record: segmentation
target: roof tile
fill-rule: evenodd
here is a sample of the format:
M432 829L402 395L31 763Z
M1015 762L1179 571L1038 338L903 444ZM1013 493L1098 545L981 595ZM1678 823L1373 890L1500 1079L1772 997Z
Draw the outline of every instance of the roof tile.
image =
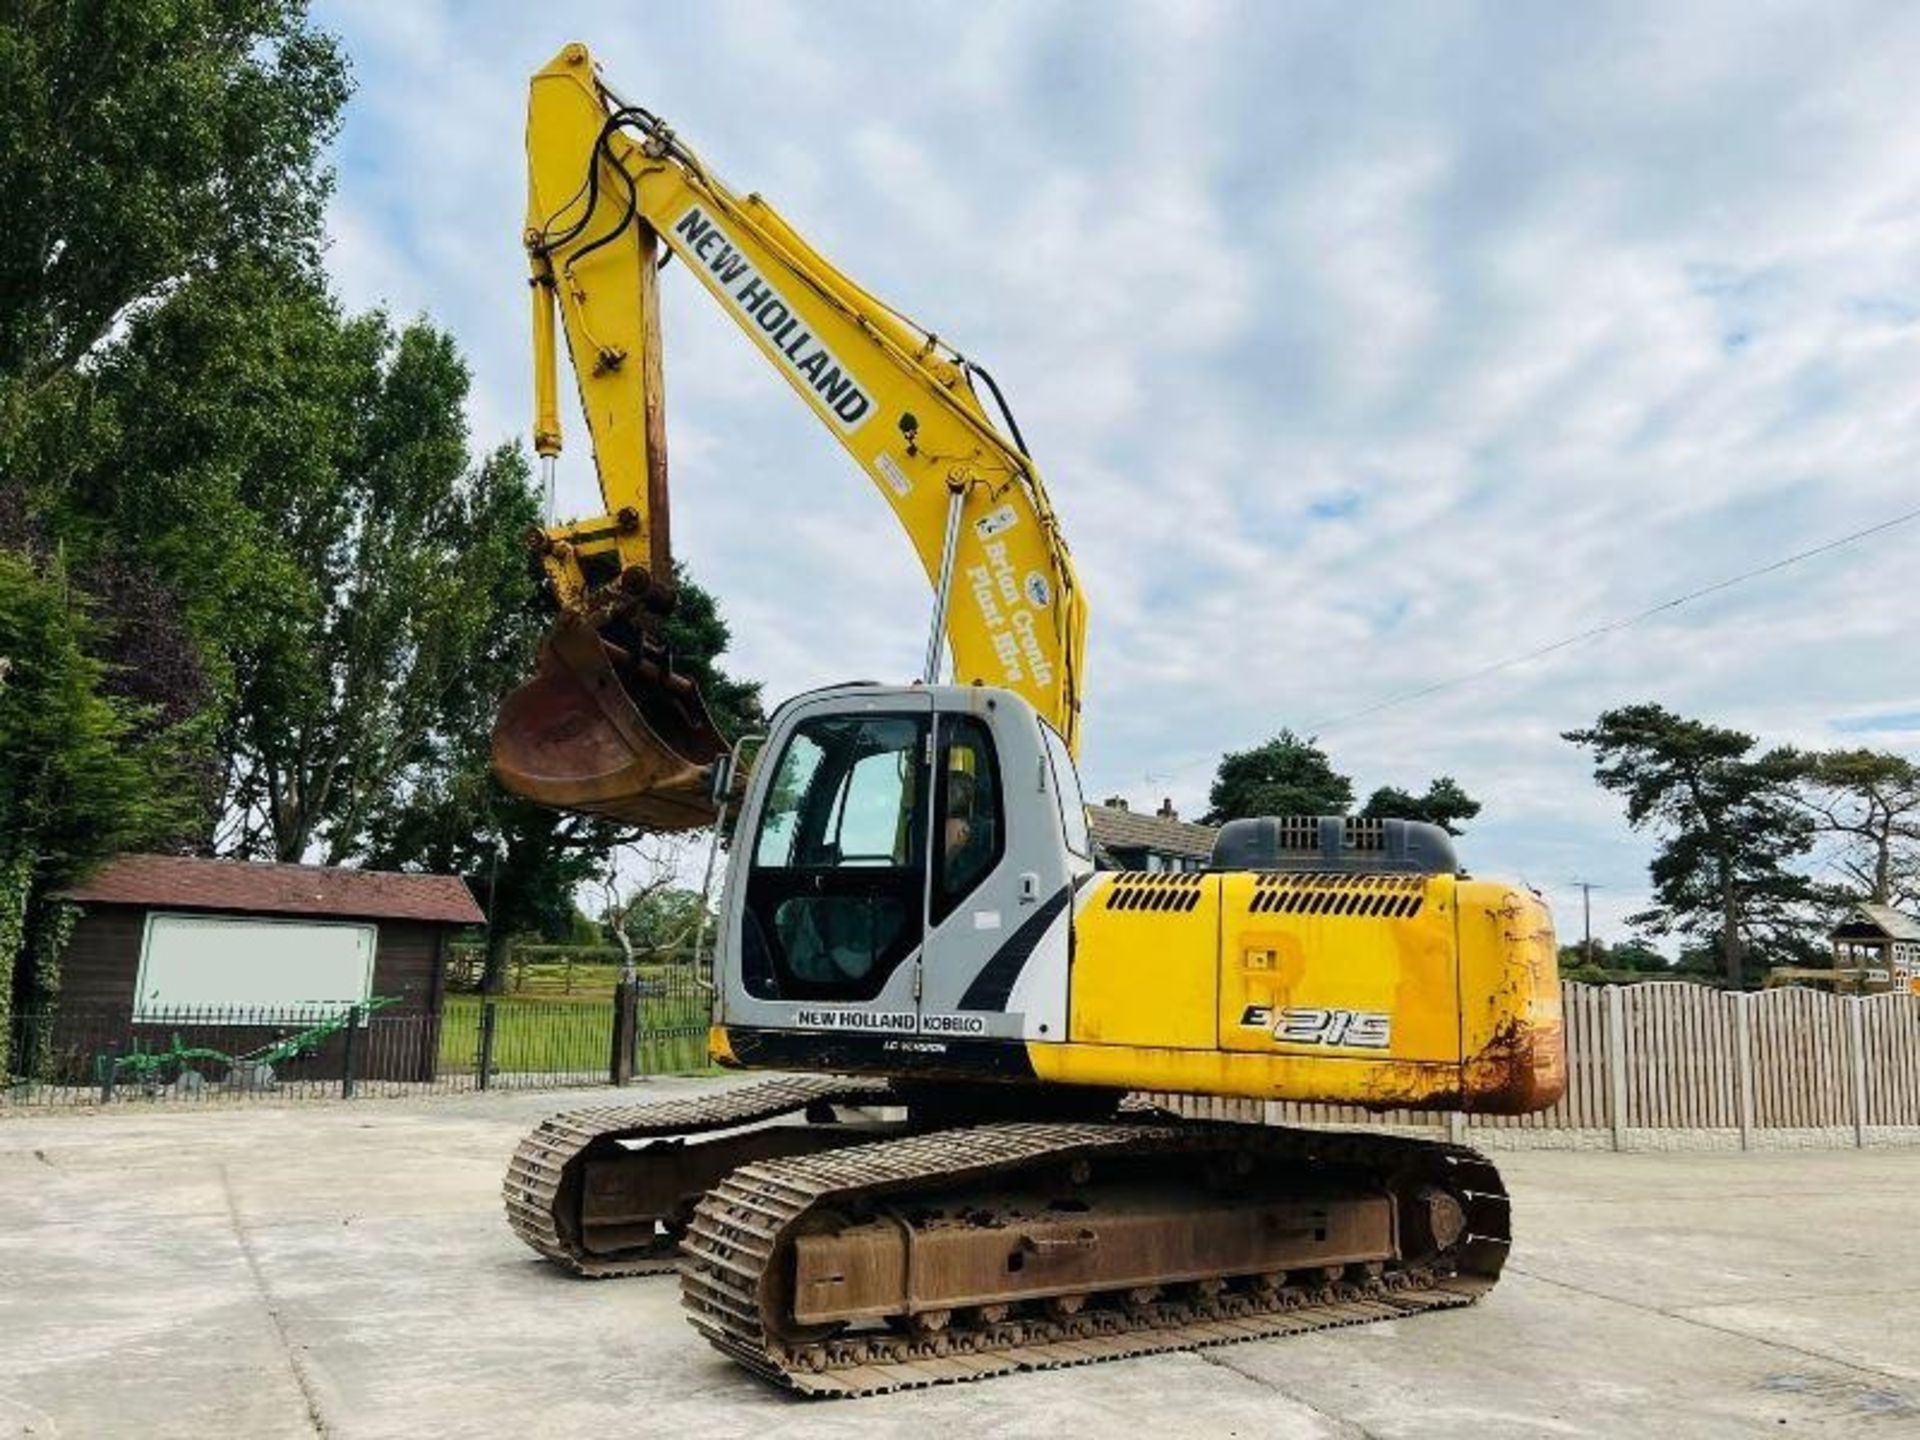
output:
M1169 854L1206 859L1211 857L1213 843L1218 831L1216 827L1101 805L1088 805L1089 827L1096 843L1104 849L1147 849Z
M481 924L485 919L463 880L454 876L398 873L334 867L138 854L117 856L88 878L61 893L76 902L270 913L413 920L455 924Z
M1862 902L1855 905L1856 912L1864 916L1884 933L1892 938L1905 941L1920 940L1920 923L1888 906Z

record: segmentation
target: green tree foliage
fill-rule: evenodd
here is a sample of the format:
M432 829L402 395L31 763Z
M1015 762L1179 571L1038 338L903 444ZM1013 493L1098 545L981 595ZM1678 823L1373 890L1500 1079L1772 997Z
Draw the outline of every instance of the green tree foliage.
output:
M1798 757L1785 749L1756 754L1758 740L1743 732L1681 717L1654 703L1607 710L1588 729L1565 732L1564 738L1593 752L1596 782L1624 797L1629 824L1658 834L1661 846L1649 869L1657 906L1632 920L1656 931L1714 943L1727 984L1744 984L1749 950L1790 949L1796 908L1811 897L1808 881L1788 864L1811 847L1810 829L1792 794L1801 769Z
M20 0L0 17L0 194L6 197L7 222L0 234L0 383L15 387L15 401L72 370L131 306L153 300L190 276L210 274L240 253L313 260L328 186L321 159L348 93L346 65L333 39L309 25L302 0Z
M1311 815L1344 815L1353 808L1355 793L1351 778L1334 769L1327 754L1312 737L1304 739L1285 729L1271 741L1247 751L1224 755L1211 788L1205 824L1221 824L1228 820L1260 816ZM1422 796L1389 785L1374 790L1359 813L1364 818L1396 818L1425 821L1443 826L1452 834L1459 835L1465 822L1477 816L1481 807L1451 776L1442 776L1432 780Z
M135 713L107 697L101 663L90 651L95 628L82 597L68 585L59 564L36 565L28 554L0 551L0 655L6 662L0 710L0 837L33 836L45 877L59 884L78 877L90 861L137 841L165 836L181 819L180 801L155 781L170 765L164 735L141 737Z
M1649 974L1656 974L1671 970L1673 962L1655 947L1640 939L1631 938L1605 948L1606 961L1617 969Z
M1438 825L1454 836L1463 833L1463 824L1479 814L1481 805L1464 791L1451 776L1440 776L1431 781L1424 795L1416 796L1395 787L1382 787L1374 791L1360 812L1363 818L1397 818L1422 821Z
M1904 909L1920 903L1920 766L1898 754L1864 749L1850 749L1801 755L1801 782L1795 793L1816 836L1824 843L1826 868L1836 879L1830 898L1840 902L1860 900Z
M75 485L102 475L129 430L103 408L99 380L120 353L126 324L167 304L184 289L214 283L243 256L314 262L329 179L320 159L347 92L344 61L293 0L26 0L0 10L0 186L8 219L0 234L0 601L0 658L10 675L0 705L0 869L7 877L0 941L8 960L60 930L51 892L118 848L172 844L219 789L214 696L193 618L137 545L122 541L114 521L139 517L143 472L125 470L120 481L134 502L114 516L91 506ZM183 410L136 417L149 438L191 419L197 396ZM50 952L15 977L43 1000L51 992Z
M710 712L722 735L730 740L765 729L761 682L742 680L723 671L716 662L730 645L731 633L713 596L690 579L684 567L676 560L674 567L676 594L674 610L665 623L664 634L677 668L699 685Z
M308 23L302 0L28 0L0 15L0 187L9 207L0 263L0 554L68 599L72 715L92 719L23 731L0 759L8 775L83 773L104 748L160 782L168 817L161 825L126 776L117 819L55 867L37 847L27 887L42 898L52 877L128 844L153 844L187 826L197 847L255 856L353 861L466 873L495 904L496 932L565 935L577 885L598 875L617 827L540 810L501 793L487 770L488 734L499 698L528 673L546 619L521 537L538 514L523 455L511 447L473 458L464 425L467 371L452 341L430 325L342 312L318 268L321 221L330 183L324 155L349 87L337 43ZM727 728L757 723L760 693L715 667L728 635L711 598L687 581L667 637ZM56 583L40 557L67 558Z
M1669 978L1673 972L1673 961L1653 947L1640 939L1631 939L1611 945L1596 937L1590 954L1584 942L1565 944L1559 947L1560 970L1562 978L1597 983L1639 978Z
M137 323L99 370L90 420L91 447L75 473L59 523L69 544L129 553L177 594L220 690L221 850L266 858L346 860L359 850L374 803L430 752L453 692L475 690L475 655L497 653L513 630L523 651L533 590L520 537L537 516L522 460L508 449L471 466L463 415L469 377L450 338L419 321L396 331L381 313L345 316L316 276L236 263L215 282L194 283ZM480 666L488 704L508 682L498 667Z
M60 566L21 550L0 550L0 960L0 1008L18 1004L37 1007L52 1000L52 953L35 945L35 936L58 928L52 891L80 877L91 864L123 847L164 842L184 822L184 799L173 784L176 736L171 728L152 728L132 705L113 696L94 651L97 627Z
M1355 801L1351 778L1335 771L1325 751L1312 740L1285 730L1264 744L1245 751L1228 753L1222 758L1209 793L1209 810L1204 822L1217 825L1232 819L1271 815L1329 815L1346 813Z

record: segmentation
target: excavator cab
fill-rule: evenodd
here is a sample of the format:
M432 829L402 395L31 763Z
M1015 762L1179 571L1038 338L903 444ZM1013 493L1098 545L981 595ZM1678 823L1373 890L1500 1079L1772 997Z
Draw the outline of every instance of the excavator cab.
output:
M1013 692L969 686L831 688L783 706L752 779L725 892L717 983L721 1013L748 1045L805 1045L810 1028L844 1029L859 1037L958 1035L1020 1043L1033 1022L1061 1034L1058 1016L1029 1016L1014 1000L1013 982L1031 967L1030 981L1065 963L1063 926L1045 948L1035 944L1060 916L1076 875L1091 871L1091 859L1066 845L1061 816L1082 811L1075 780L1065 806L1046 751L1044 722ZM937 1047L913 1040L930 1057Z

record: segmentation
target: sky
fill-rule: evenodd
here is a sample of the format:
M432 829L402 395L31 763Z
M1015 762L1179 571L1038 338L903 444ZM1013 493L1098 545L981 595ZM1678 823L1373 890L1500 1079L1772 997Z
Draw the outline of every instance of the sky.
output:
M664 116L736 190L761 192L842 269L995 371L1045 476L1092 606L1082 773L1088 794L1200 814L1217 758L1289 728L1316 736L1362 791L1451 774L1486 807L1460 846L1472 870L1527 880L1553 899L1564 938L1579 933L1578 878L1592 882L1596 933L1613 938L1645 903L1650 838L1634 834L1564 732L1617 705L1649 700L1780 743L1920 750L1919 523L1904 525L1522 665L1399 703L1380 705L1920 507L1920 7L1898 4L1177 4L565 3L321 0L315 17L345 40L359 85L338 143L328 266L345 302L428 317L457 336L473 368L473 441L485 447L529 433L522 160L525 79L567 41L586 41L621 94ZM779 696L841 678L906 680L918 672L929 602L925 580L871 485L706 295L674 266L662 282L676 548L732 622L731 666ZM559 482L562 515L600 509L578 422Z

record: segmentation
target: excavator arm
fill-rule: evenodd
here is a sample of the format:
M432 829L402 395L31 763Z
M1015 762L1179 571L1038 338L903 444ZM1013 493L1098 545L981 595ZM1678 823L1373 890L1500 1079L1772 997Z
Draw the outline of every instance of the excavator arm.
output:
M534 680L508 698L495 729L495 768L510 788L543 802L672 829L702 825L713 816L703 777L725 743L658 637L673 600L657 274L669 256L681 262L849 453L899 520L936 592L925 679L938 680L942 649L951 649L953 680L1006 686L1024 696L1077 753L1086 604L1041 478L1002 404L1005 432L990 419L973 385L977 377L1000 399L986 373L837 270L758 195L736 196L659 117L619 99L601 80L585 46L570 45L532 79L528 123L528 227L535 364L535 447L549 471L561 445L557 377L560 336L573 365L607 514L543 529L533 539L559 612Z

